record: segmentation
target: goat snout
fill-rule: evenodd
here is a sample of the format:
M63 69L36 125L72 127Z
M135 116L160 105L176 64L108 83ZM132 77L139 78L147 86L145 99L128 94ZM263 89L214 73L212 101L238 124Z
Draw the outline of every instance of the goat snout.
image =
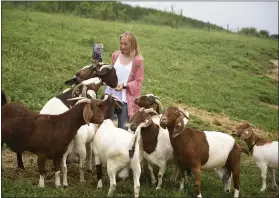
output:
M160 120L160 126L165 129L167 125L167 120L163 115Z
M134 133L136 131L137 127L138 126L134 123L132 123L130 124L130 128Z
M238 133L237 132L233 130L232 132L232 136L235 137L240 137Z

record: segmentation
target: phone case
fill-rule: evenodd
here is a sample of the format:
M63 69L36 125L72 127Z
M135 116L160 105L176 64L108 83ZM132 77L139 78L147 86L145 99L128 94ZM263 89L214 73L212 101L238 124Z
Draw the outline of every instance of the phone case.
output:
M94 44L93 47L93 51L92 58L99 61L100 62L102 62L103 46L104 45L100 43L98 44Z

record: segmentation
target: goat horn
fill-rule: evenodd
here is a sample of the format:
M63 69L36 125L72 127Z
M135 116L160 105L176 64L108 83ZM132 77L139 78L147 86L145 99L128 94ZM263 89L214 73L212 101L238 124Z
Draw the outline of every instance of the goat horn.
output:
M254 128L252 129L256 130L256 127L254 125L250 124L251 128Z
M79 84L75 86L72 92L72 96L73 98L77 90L81 85L82 87L82 84Z
M68 99L66 100L71 101L83 99L86 97L77 97Z
M150 113L151 112L156 114L157 115L159 114L152 108L150 108L148 109L143 110L147 113Z
M110 65L103 65L100 69L100 71L105 68L107 68L111 70L112 68L112 66Z
M86 93L88 88L87 86L83 86L82 91L82 96L85 97L86 97Z
M87 98L82 98L84 99L80 99L75 105L79 104L80 103L89 103L90 105L91 101L91 100Z
M154 96L155 98L161 101L161 100L158 96Z
M187 112L188 115L186 115L183 111L179 110L189 121L189 113Z
M163 109L163 106L161 102L159 101L161 100L155 99L155 101L159 106L159 113L162 113Z

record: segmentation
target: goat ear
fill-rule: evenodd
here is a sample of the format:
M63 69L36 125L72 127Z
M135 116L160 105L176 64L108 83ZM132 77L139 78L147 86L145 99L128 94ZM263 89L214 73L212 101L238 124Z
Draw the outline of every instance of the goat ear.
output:
M92 120L93 114L93 113L91 109L90 104L85 104L85 106L83 112L83 117L88 126L89 126L90 122L91 118Z
M145 121L144 121L146 126L149 126L150 125L152 120L150 119L145 119Z
M249 138L252 134L252 130L246 130L248 129L244 130L240 137L240 139L243 139L244 140Z
M64 84L70 86L76 83L77 82L77 78L75 77L71 79L64 82Z
M100 71L97 71L97 75L100 76L106 75L110 70L108 68L104 68Z

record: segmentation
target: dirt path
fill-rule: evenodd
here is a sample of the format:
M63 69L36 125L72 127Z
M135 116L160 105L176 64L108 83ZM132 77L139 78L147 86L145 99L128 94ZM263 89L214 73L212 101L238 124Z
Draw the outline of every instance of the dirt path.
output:
M277 67L273 69L271 73L271 74L266 75L273 79L277 81L278 83L278 60L273 59L272 58L269 62L275 65Z
M215 128L220 128L226 132L230 134L235 127L240 124L240 123L230 119L228 116L224 115L211 113L204 110L198 109L199 108L185 106L184 104L178 104L176 105L180 110L184 111L186 110L190 113L190 119L192 115L193 116L197 117L210 126L214 127ZM257 130L256 132L259 136L268 138L273 139L278 139L278 133L271 133L257 128Z

